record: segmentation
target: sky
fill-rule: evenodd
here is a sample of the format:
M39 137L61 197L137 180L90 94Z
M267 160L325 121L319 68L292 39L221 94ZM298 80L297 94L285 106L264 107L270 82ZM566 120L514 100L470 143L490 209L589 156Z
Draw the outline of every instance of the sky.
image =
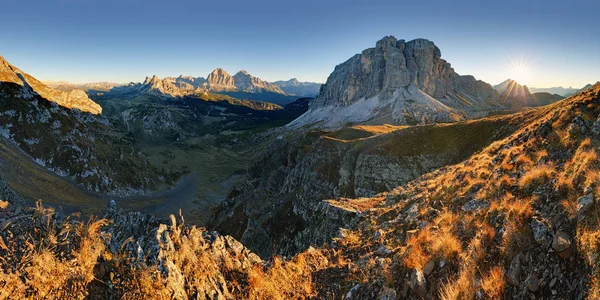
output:
M143 81L146 76L156 75L160 77L184 75L205 76L218 66L233 74L242 69L267 81L284 80L295 77L302 81L325 82L334 67L367 48L374 47L376 41L387 35L406 40L425 38L433 41L441 50L443 56L460 75L472 75L493 85L512 77L531 87L571 86L580 87L600 80L600 24L598 20L599 0L543 1L534 0L472 1L387 1L329 1L323 0L253 1L107 0L3 0L0 16L0 53L11 63L40 80L63 80L76 83L105 81L118 82Z

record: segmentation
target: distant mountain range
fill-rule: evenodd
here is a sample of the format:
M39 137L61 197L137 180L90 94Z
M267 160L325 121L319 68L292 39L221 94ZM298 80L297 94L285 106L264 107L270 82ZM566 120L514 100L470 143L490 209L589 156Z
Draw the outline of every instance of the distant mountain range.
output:
M313 82L300 82L297 78L293 78L287 81L276 81L272 83L276 85L282 89L285 93L302 97L314 97L318 96L320 88L322 84Z
M569 87L567 88L560 86L556 87L544 88L539 88L533 87L529 88L532 93L538 93L543 92L553 94L557 94L563 96L569 96L574 94L584 89L573 88L575 87ZM591 87L591 85L588 86Z
M68 92L77 89L85 90L89 95L98 94L103 95L107 93L127 94L132 95L136 92L154 92L155 96L177 97L208 92L225 94L235 98L275 103L282 106L302 97L314 97L318 95L321 84L310 82L301 82L294 78L287 81L278 81L271 83L254 76L243 69L232 76L221 68L217 68L205 77L184 76L160 78L156 76L147 77L143 83L134 83L124 84L105 82L78 84L73 84L63 81L50 81L46 83L56 89Z
M518 109L524 107L531 107L547 105L565 98L565 96L544 92L538 92L532 93L528 87L520 84L514 80L509 79L493 87L500 93L500 101L507 109Z
M20 92L24 96L32 95L36 94L57 104L69 108L76 108L82 111L97 114L103 112L100 106L88 98L85 92L81 90L73 90L66 92L53 89L44 84L33 77L7 62L1 55L0 57L0 81L5 84L10 83L15 84L22 87Z

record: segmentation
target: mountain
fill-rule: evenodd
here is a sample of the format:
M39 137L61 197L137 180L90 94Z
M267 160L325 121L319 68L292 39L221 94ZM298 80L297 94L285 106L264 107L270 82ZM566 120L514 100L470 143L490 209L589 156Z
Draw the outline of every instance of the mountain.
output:
M262 80L262 79L255 77L251 75L245 70L241 70L233 76L235 86L239 90L246 92L256 93L267 92L277 93L282 94L286 93L276 85Z
M238 89L235 85L234 78L229 74L221 68L218 68L213 71L207 76L206 83L204 83L204 88L210 91L220 92L225 91L234 91Z
M105 92L109 91L114 87L123 85L122 83L104 82L96 82L79 84L75 84L64 81L44 81L43 83L50 87L54 89L63 91L67 92L78 89L82 90L88 93L101 92Z
M565 97L561 95L557 94L552 94L544 92L535 92L537 93L533 93L533 95L537 100L538 104L542 106L546 105L565 99Z
M568 96L575 94L579 89L571 87L565 88L561 86L557 86L559 87L543 88L537 88L533 87L529 88L530 92L533 93L543 93L556 94L567 97ZM587 86L589 87L583 89L585 89L591 87L591 85Z
M81 90L74 90L67 92L52 89L26 73L7 62L1 55L0 58L0 81L4 84L15 84L19 86L21 95L25 97L31 97L35 95L38 95L48 100L56 103L64 107L78 109L84 112L89 112L97 115L103 111L100 106L88 98L85 92Z
M527 86L520 85L519 83L511 79L507 79L507 80L493 87L500 95L500 103L508 108L515 108L528 107L539 106L538 100L532 95Z
M598 82L595 83L597 84L588 84L582 88L578 90L577 90L572 94L567 96L571 96L575 94L580 93L587 90L596 85L599 83L600 83L600 81Z
M322 84L318 83L310 82L300 82L297 78L293 78L287 81L276 81L272 83L276 85L280 88L286 93L290 95L293 95L301 97L317 97L319 93L320 88Z
M346 124L417 124L441 122L451 122L485 114L489 111L501 108L498 95L490 85L471 76L459 76L446 61L441 58L441 51L433 42L423 39L419 39L407 42L388 36L377 42L376 47L365 50L335 68L322 87L318 97L312 103L308 112L290 124L290 128L319 123L320 128L339 128Z
M156 170L123 133L111 127L108 120L101 114L102 110L100 106L88 98L83 91L77 90L66 92L54 90L1 59L0 64L0 143L3 147L2 155L4 160L2 167L14 170L29 171L35 174L30 167L23 170L23 160L30 160L47 170L59 176L67 178L86 190L116 195L138 193L150 190L161 183L158 177L166 175ZM18 181L11 181L12 184L18 184L19 192L27 193L34 188L25 186L22 178ZM11 145L16 145L21 151L7 150ZM40 180L37 185L44 186L48 181Z
M209 227L233 236L259 255L268 257L275 252L286 256L323 255L334 258L324 267L315 261L306 268L319 268L313 274L321 274L323 269L355 267L352 271L322 277L316 284L316 291L326 291L340 285L345 287L332 294L343 294L352 299L375 298L430 299L474 299L479 292L492 299L513 299L544 291L538 284L542 281L554 283L554 294L561 298L574 294L593 294L600 287L596 281L588 282L589 275L597 277L598 236L600 225L596 217L598 192L593 183L599 170L595 164L600 137L600 83L590 89L568 99L515 114L484 118L459 123L416 126L353 126L334 131L315 130L282 138L251 170L251 177L248 182L233 189L228 198L216 211L216 218ZM562 284L557 277L578 284ZM385 287L381 285L388 279L397 277ZM566 269L573 265L581 266L572 271ZM333 283L330 278L341 278Z

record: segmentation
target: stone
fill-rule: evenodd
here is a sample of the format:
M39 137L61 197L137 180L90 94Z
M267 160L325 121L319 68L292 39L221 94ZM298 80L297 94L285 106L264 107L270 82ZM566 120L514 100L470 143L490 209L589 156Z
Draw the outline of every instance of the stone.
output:
M519 286L520 285L521 265L521 258L522 254L518 253L512 260L508 270L507 275L508 278L510 283L515 286Z
M385 245L380 245L374 253L377 256L382 257L386 257L393 253L392 250L388 249Z
M393 289L389 287L385 286L383 286L380 291L378 296L378 300L395 300L397 297L396 291Z
M425 266L423 269L423 273L427 276L434 270L435 266L435 260L430 260Z
M425 298L427 294L427 282L423 273L421 270L414 270L411 276L410 284L414 294L418 297L423 298Z
M358 292L361 287L361 285L359 284L357 284L351 288L346 294L344 298L345 299L349 300L354 299L359 299L354 297Z
M557 231L553 238L552 244L552 248L556 251L560 253L565 251L569 249L571 246L571 242L570 238L568 234L562 231Z
M550 244L551 238L548 227L545 223L537 219L533 219L530 224L535 242L539 245L544 248L548 248Z
M580 216L586 213L592 206L594 202L594 198L592 193L585 194L587 195L582 196L577 199L577 212Z
M549 285L550 288L554 287L557 281L557 278L555 277L553 277L550 282Z
M533 292L537 292L539 289L539 280L536 274L531 274L528 278L527 282L527 286L530 291Z
M488 201L482 200L473 199L462 206L462 210L466 212L474 212L472 211L478 212L486 208L490 205Z

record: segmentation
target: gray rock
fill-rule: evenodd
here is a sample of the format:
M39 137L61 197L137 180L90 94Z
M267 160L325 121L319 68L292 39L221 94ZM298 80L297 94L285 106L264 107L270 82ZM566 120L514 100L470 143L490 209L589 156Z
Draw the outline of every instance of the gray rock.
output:
M521 265L521 256L522 256L519 252L513 259L510 265L508 270L507 275L508 278L510 283L515 286L519 286L520 285Z
M488 84L477 80L471 76L460 76L453 69L450 64L441 58L441 51L433 42L423 39L417 39L408 42L389 36L377 42L375 48L368 49L337 66L321 89L319 97L313 101L308 112L289 125L295 127L322 121L319 127L338 128L349 122L361 123L368 122L398 124L425 123L462 119L467 115L477 115L484 111L500 107L498 93Z
M528 278L527 282L527 286L530 291L533 292L537 292L539 289L539 280L536 274L531 274Z
M361 287L361 285L359 284L357 284L349 290L346 294L344 298L346 300L358 299L355 297Z
M418 297L423 298L425 298L427 294L427 282L423 273L421 270L414 270L411 276L410 284L414 294Z
M378 299L381 300L395 300L397 296L395 290L389 287L385 286L383 286L380 291L379 294Z
M577 212L580 216L581 215L585 214L592 206L594 202L594 198L592 193L585 194L587 195L582 196L577 199Z
M435 266L435 260L432 259L427 263L423 269L423 273L427 276L434 270Z
M568 234L562 231L558 231L553 237L552 246L554 250L560 253L561 252L568 250L571 246L571 242L570 238Z
M484 200L473 199L462 206L462 210L466 212L471 212L475 211L478 212L490 206L489 202Z
M548 227L546 224L539 220L535 219L533 219L530 224L532 231L534 239L538 245L539 245L544 248L547 248L550 244L551 238Z

